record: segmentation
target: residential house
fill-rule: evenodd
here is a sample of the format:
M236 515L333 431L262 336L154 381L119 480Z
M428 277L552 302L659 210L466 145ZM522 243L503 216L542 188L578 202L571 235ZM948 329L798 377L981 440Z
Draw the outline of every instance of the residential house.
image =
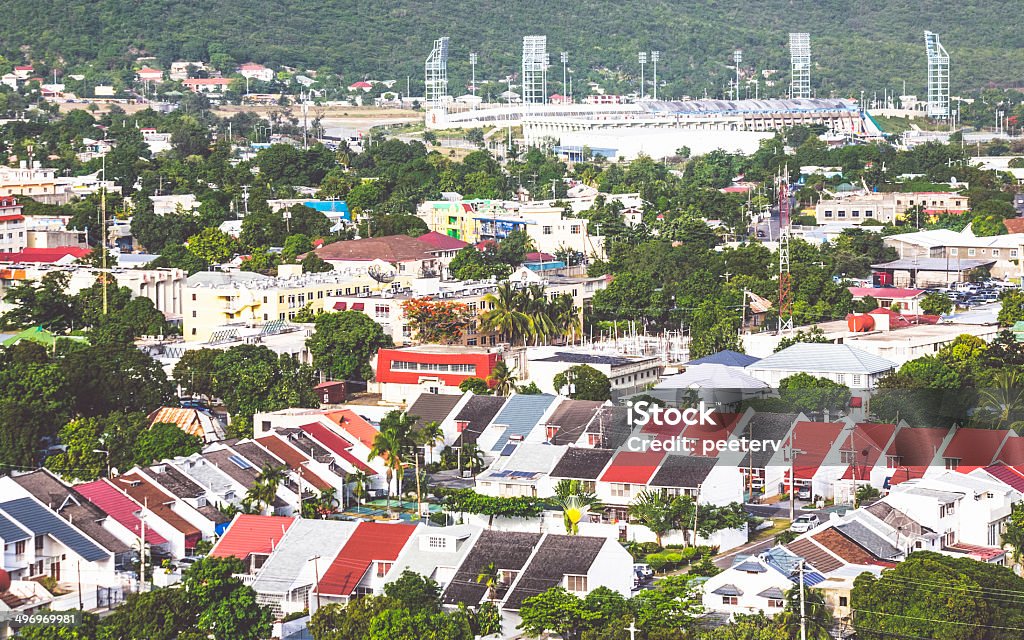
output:
M40 162L36 161L30 167L26 161L21 161L17 168L12 167L0 166L0 197L21 195L30 197L34 200L48 204L65 204L69 198L66 194L58 191L56 184L56 168L43 168Z
M454 345L422 345L395 349L378 349L375 371L376 382L384 400L388 402L405 402L424 393L462 394L459 385L469 377L489 378L500 356L500 352L495 349Z
M584 436L588 425L595 420L603 407L610 406L610 403L598 401L576 400L567 398L560 401L554 412L547 419L543 426L545 430L544 436L549 443L557 445L574 445L579 444L581 440L590 440Z
M238 513L210 551L209 556L215 558L236 557L244 562L247 574L254 574L259 571L297 518L290 517L258 515Z
M920 302L928 292L922 289L914 289L890 287L848 287L854 301L859 302L869 297L875 300L879 307L890 308L894 305L898 306L901 313L915 314L921 314Z
M208 443L224 439L226 434L223 427L217 417L210 412L192 408L174 407L162 407L149 414L148 419L151 427L157 423L173 424L185 433L202 439Z
M745 438L749 441L755 441L769 443L784 443L795 423L803 417L792 413L780 413L749 411L740 422L739 428L734 431L734 437ZM745 501L765 493L767 470L776 452L772 448L765 446L756 451L750 450L742 454L737 465L743 477L744 490L746 497Z
M596 487L597 496L606 506L607 517L613 521L628 520L628 506L637 496L647 489L652 478L666 456L665 452L652 450L640 451L619 450L615 455L598 480Z
M481 532L475 543L464 559L442 595L442 600L445 605L456 605L463 603L469 607L475 607L486 601L501 602L510 592L509 588L516 580L532 556L543 535L539 533L516 532L487 529ZM489 594L489 588L477 580L478 576L492 563L500 576L499 584Z
M896 368L896 363L845 344L797 343L746 367L745 372L777 388L782 379L798 373L804 373L817 377L822 377L847 386L854 391L872 389L880 378Z
M186 61L173 61L170 66L169 78L173 81L182 81L188 78L192 71L202 71L206 70L205 63L198 61L194 62Z
M0 196L0 254L21 252L28 247L27 240L27 226L25 218L22 214L23 208L13 196Z
M841 450L848 437L849 425L842 422L824 422L798 421L772 457L765 470L765 496L771 496L791 492L793 487L797 489L810 488L813 499L833 499L836 480L843 475L850 462L845 463Z
M446 278L447 265L450 260L442 257L448 250L439 249L428 243L405 235L392 235L334 242L315 249L313 253L339 270L347 269L363 271L377 269L392 276L419 277L435 277Z
M360 522L317 583L314 598L312 593L309 611L313 612L323 603L348 603L352 597L381 594L386 580L399 556L406 547L419 527L415 525L399 523Z
M476 477L476 491L481 494L502 497L516 497L521 496L546 498L554 495L554 483L550 474L569 447L562 445L552 445L548 443L518 442L510 442L502 451L501 455L483 472Z
M477 439L477 445L488 457L499 456L508 445L514 445L529 439L529 437L550 412L557 400L556 396L546 394L534 395L513 394L507 401L500 411ZM532 441L544 441L542 434Z
M757 556L737 555L732 566L704 582L702 586L702 602L705 612L721 614L731 617L736 614L750 615L760 613L772 617L785 609L785 594L794 586L794 582L777 566ZM815 579L824 580L820 574L815 574L814 578L810 578L811 572L805 573L805 580L809 585Z
M148 83L159 83L163 82L163 72L162 70L149 67L143 67L136 72L136 76L139 82Z
M274 71L271 69L259 64L250 62L240 65L236 71L245 78L265 82L270 82L274 80Z
M212 536L214 527L210 525L205 533L200 527L206 528L208 521L186 502L160 488L137 470L106 481L142 507L141 516L147 528L151 527L169 542L169 549L173 557L180 558L192 553L199 541Z
M564 453L550 472L551 484L556 485L561 479L578 480L587 493L596 493L596 483L616 452L610 449L578 447L569 447Z
M457 571L484 530L482 527L464 524L441 528L433 527L418 527L412 537L395 560L391 570L386 572L385 583L395 581L407 570L435 581L443 592L455 577Z
M303 450L296 438L281 431L255 439L256 443L284 463L290 471L297 479L303 491L311 490L319 493L332 490L337 491L340 497L344 497L345 489L344 472L332 465L332 461L329 452L325 461L307 449Z
M569 347L538 347L527 350L527 368L529 380L535 383L545 393L566 392L555 388L554 379L557 375L576 365L586 365L596 369L609 378L613 399L623 396L641 392L658 381L664 368L664 361L659 356L623 356L584 351Z
M992 276L1017 278L1024 274L1019 259L1024 253L1024 233L979 237L974 235L971 224L967 226L960 232L944 229L934 229L885 237L885 245L896 249L901 259L926 265L937 260L955 268L972 264L977 261L990 262ZM934 278L927 281L922 276L919 286L930 283ZM927 270L923 265L921 271Z
M688 363L684 372L664 377L645 392L671 406L688 406L695 401L703 401L707 404L726 410L736 408L742 401L767 396L770 384L746 373L744 367L710 362L704 363Z
M232 80L227 78L189 78L182 81L183 86L194 93L209 94L220 94L228 90L230 87Z
M144 507L133 500L104 478L92 482L75 485L74 489L113 520L120 524L131 535L127 541L132 546L136 545L143 537L152 550L158 550L170 554L171 550L168 540L152 527L143 524Z

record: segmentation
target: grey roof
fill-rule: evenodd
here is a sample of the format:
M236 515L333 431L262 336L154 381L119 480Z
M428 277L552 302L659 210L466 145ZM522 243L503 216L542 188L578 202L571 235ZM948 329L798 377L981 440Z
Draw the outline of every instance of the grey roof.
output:
M704 364L716 364L735 367L744 367L759 361L759 358L730 350L724 350L707 356L689 361L684 365L688 366Z
M865 510L873 515L890 527L900 532L906 536L912 535L918 536L933 532L930 528L924 526L905 513L886 502L879 501L865 508Z
M513 451L506 457L502 457L493 463L489 469L480 476L481 480L499 479L503 482L532 482L541 476L548 475L568 448L564 446L553 445L546 443L531 443L523 442L514 447Z
M320 572L325 571L354 531L357 523L332 520L298 519L291 525L257 575L252 587L258 593L285 594L296 588L314 583L315 575L312 558L319 555Z
M440 423L449 415L461 399L463 395L422 393L412 404L407 411L408 415L418 417L417 424L422 425L432 422Z
M964 497L963 493L952 492L924 487L917 487L915 486L903 491L908 494L932 498L941 501L952 502Z
M765 567L757 561L750 559L748 559L734 566L731 568L741 571L751 573L762 573L766 571Z
M628 365L655 358L631 358L619 356L613 356L601 354L568 352L557 352L552 355L544 358L540 358L535 361L542 362L559 362L572 364L605 365L612 367Z
M845 344L798 343L765 358L753 365L747 367L747 370L774 370L815 373L820 372L866 374L876 374L886 372L896 368L896 363Z
M585 480L596 480L608 464L616 451L609 449L595 449L579 447L572 447L567 450L549 475L553 478L565 478Z
M14 481L64 519L68 521L113 554L127 553L131 548L102 526L102 522L109 515L76 491L62 482L45 470L38 470L33 472L13 477Z
M443 595L444 604L465 603L469 606L476 606L485 597L487 590L485 586L477 582L477 578L486 566L493 562L497 569L521 571L543 534L537 533L485 530L480 535L475 544L459 568Z
M861 523L855 520L846 523L835 525L835 529L879 559L886 560L895 559L900 553L896 547Z
M785 596L783 591L777 587L770 587L756 594L760 597L771 599L783 599Z
M741 436L751 440L782 442L794 424L797 414L785 413L756 412L747 423ZM764 469L776 452L765 446L765 450L746 453L739 465L757 469Z
M493 420L491 424L506 425L506 429L491 448L492 451L501 451L512 435L519 435L525 437L534 429L549 407L555 401L555 396L547 394L529 395L518 394L511 397Z
M251 272L232 272L200 271L188 277L186 284L187 287L208 286L220 287L221 286L235 286L242 287L257 282L272 282L274 278L262 274Z
M32 536L20 527L4 516L0 513L0 539L5 543L15 542L28 539Z
M252 464L245 468L236 462L239 456L231 449L227 448L208 452L201 455L220 470L247 489L254 487L261 470L256 465ZM287 506L285 502L275 495L273 507Z
M421 575L437 580L439 568L457 569L473 547L483 528L464 524L444 528L428 527L421 527L414 537L412 543L406 546L401 555L397 558L392 570L388 574L386 582L397 580L406 569ZM432 548L425 542L428 538L442 536L447 539L449 545L444 548ZM442 584L442 588L448 585Z
M577 442L588 424L595 416L604 403L600 401L593 401L564 399L557 407L545 424L552 426L557 426L558 430L551 439L552 444L572 444Z
M742 590L732 584L725 584L713 591L712 593L717 595L730 596L739 596L743 594Z
M475 444L477 439L480 434L506 402L506 397L496 396L473 395L466 403L454 418L458 423L463 421L468 423L455 442L453 446L461 446L465 444Z
M626 407L618 406L604 406L598 411L596 417L587 425L586 434L596 433L602 435L601 442L596 445L606 449L616 449L622 446L631 434L633 429L629 421L629 412Z
M519 610L523 600L561 584L565 575L587 575L608 538L548 534L519 578L503 605L504 609Z
M818 98L790 98L786 99L757 99L731 100L705 99L677 101L651 100L642 100L637 103L648 112L661 113L665 112L679 114L699 115L704 114L765 114L788 113L809 113L826 111L854 113L857 109L855 101L845 99Z
M149 466L146 470L146 474L161 486L178 498L195 498L205 494L203 487L198 484L172 465L167 464Z
M889 262L871 265L872 268L880 269L919 271L956 272L965 272L995 264L995 260L944 258L930 258L921 257L917 258L907 258L899 259Z
M702 457L691 455L668 455L661 466L650 481L650 486L666 487L695 488L703 482L717 463L717 458Z
M260 469L266 466L275 467L286 467L287 465L282 461L269 453L257 444L251 440L249 441L229 443L231 448Z
M658 390L667 389L709 389L729 391L752 390L764 389L768 387L767 383L748 374L740 367L715 363L689 364L684 372L670 376L664 378L653 387Z
M0 511L31 531L35 535L50 535L87 561L97 561L109 558L111 554L89 539L62 519L32 498L21 498L0 503Z

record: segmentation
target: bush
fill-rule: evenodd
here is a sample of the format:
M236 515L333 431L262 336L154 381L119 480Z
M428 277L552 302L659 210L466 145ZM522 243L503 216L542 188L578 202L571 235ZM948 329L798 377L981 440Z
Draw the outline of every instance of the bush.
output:
M695 559L697 555L697 549L694 547L688 547L683 549L680 554L685 562L690 563Z
M659 553L651 553L646 556L645 560L655 572L659 572L666 567L669 563L668 559L665 554Z
M281 619L281 622L287 622L301 618L309 615L308 609L305 610L293 612L286 615Z
M723 571L713 564L710 557L703 557L700 562L693 565L690 570L690 575L699 576L711 577Z

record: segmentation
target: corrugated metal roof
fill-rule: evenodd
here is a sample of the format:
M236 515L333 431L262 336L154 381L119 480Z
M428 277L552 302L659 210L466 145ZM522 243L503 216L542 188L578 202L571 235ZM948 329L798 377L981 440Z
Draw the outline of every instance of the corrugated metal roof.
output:
M743 591L739 589L739 588L732 584L725 584L720 587L712 592L713 594L727 596L739 596L743 595Z
M408 409L408 415L417 417L419 426L434 422L441 423L462 399L462 395L421 393Z
M759 361L760 359L755 357L730 350L723 350L713 354L687 362L686 366L706 364L716 364L735 367L744 367Z
M238 514L210 552L209 556L218 558L235 557L243 560L253 553L270 554L296 519L291 517Z
M783 591L777 587L770 587L758 593L757 595L764 598L769 599L782 599L785 597Z
M378 431L373 425L361 416L350 410L345 409L326 412L326 417L339 426L343 431L352 436L368 448L372 447Z
M490 451L501 451L512 435L517 435L525 437L535 428L549 407L555 400L555 396L547 394L525 395L513 395L493 420L492 424L504 425L508 426L492 447Z
M798 343L765 358L753 365L747 367L748 370L776 370L815 373L835 373L876 374L885 372L896 368L896 363L845 344Z
M370 523L360 523L322 577L317 588L318 593L336 596L350 596L375 561L394 562L416 529L416 525L402 524Z
M84 484L76 485L75 489L91 502L96 505L116 521L130 530L137 536L141 535L141 520L137 514L143 509L140 505L111 485L105 480L101 479L96 481ZM146 530L146 541L152 545L158 545L166 543L166 539L149 526Z
M314 584L314 567L311 558L319 556L318 562L321 570L327 562L334 558L356 527L355 523L342 521L330 520L297 519L281 539L274 552L261 568L252 586L256 593L285 594L297 587Z
M320 423L312 423L303 425L299 428L323 446L356 468L372 475L377 474L368 464L358 458L350 452L353 444Z
M838 531L861 547L865 549L877 558L884 560L892 560L900 555L899 550L892 544L856 520L834 526Z
M603 474L600 480L606 482L646 485L666 454L661 451L645 451L641 452L621 451L616 454L607 470Z
M109 558L111 554L106 551L38 502L30 498L21 498L0 503L0 511L30 530L35 535L50 535L87 561L97 561Z
M8 543L26 540L32 537L31 535L5 517L0 514L0 538L4 543Z

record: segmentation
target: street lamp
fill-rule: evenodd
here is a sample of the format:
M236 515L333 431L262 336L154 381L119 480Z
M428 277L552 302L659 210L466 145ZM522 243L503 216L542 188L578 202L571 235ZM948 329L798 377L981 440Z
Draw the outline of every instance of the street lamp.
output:
M654 84L653 91L653 99L656 100L658 99L658 89L657 68L657 64L660 58L660 51L655 50L650 53L651 59L653 66L653 80Z
M647 62L648 58L647 52L639 52L638 56L638 60L640 65L641 73L641 79L639 95L638 97L642 99L644 95L645 87L644 67Z

